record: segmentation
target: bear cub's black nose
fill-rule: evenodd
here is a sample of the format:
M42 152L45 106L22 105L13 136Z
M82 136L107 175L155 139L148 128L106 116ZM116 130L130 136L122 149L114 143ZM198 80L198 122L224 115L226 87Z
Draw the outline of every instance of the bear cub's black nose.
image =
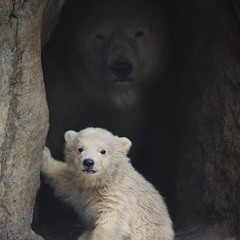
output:
M94 165L94 161L91 159L86 159L83 161L83 165L86 167L90 167Z

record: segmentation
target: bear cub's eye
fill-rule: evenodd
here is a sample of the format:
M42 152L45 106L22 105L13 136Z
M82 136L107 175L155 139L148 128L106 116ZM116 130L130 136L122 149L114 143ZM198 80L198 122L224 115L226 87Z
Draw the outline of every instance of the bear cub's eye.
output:
M103 155L106 154L106 150L102 150L99 152Z
M96 37L96 39L100 40L104 40L104 38L102 34L98 33L97 33L95 37Z
M145 34L144 33L143 31L139 31L135 33L135 36L136 38L141 37Z
M83 152L83 148L79 147L81 148L78 148L78 152L80 153Z

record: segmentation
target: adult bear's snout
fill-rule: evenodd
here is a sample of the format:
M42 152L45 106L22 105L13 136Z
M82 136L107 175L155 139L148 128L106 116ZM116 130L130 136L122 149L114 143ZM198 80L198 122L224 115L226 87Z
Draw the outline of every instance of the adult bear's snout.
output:
M129 75L131 74L133 67L132 63L125 61L118 61L120 62L115 62L113 65L112 63L111 70L117 77L118 78L117 81L129 81L130 79L129 80Z

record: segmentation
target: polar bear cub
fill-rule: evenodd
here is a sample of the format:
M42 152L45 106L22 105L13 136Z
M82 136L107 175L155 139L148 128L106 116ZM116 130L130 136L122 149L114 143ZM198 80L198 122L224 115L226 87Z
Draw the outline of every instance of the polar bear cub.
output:
M162 197L156 189L140 174L136 171L130 162L127 155L131 146L131 142L128 138L116 136L104 129L90 127L78 132L70 130L65 133L65 162L56 161L52 158L49 150L45 147L43 154L42 171L48 182L55 190L56 195L72 205L83 221L86 227L86 231L78 240L172 240L174 237L173 225L165 203Z

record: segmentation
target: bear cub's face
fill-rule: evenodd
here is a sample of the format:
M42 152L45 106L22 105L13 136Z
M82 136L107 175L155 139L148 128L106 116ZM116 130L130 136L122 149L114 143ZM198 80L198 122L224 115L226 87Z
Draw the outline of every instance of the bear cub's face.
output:
M114 170L123 161L128 161L127 154L131 146L130 140L124 137L120 137L112 135L109 131L99 128L87 128L79 132L76 132L71 130L66 132L64 136L66 143L65 151L66 159L67 163L73 166L78 171L85 176L97 176L102 173Z

